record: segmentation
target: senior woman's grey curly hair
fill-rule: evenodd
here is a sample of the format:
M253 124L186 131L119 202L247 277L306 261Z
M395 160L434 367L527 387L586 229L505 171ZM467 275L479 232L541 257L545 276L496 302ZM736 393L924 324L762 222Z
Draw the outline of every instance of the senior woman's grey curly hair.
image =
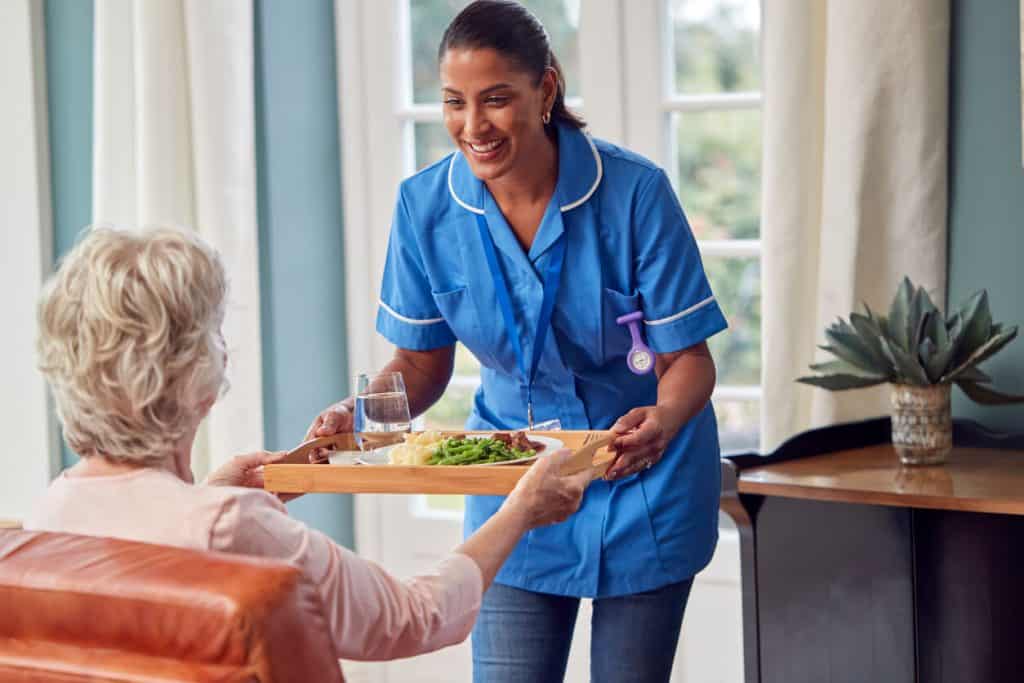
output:
M101 455L112 460L151 464L167 457L193 426L201 405L225 390L226 353L221 333L227 285L224 268L216 252L192 233L164 228L132 232L95 227L68 253L42 291L38 309L38 363L53 392L68 446L81 455Z

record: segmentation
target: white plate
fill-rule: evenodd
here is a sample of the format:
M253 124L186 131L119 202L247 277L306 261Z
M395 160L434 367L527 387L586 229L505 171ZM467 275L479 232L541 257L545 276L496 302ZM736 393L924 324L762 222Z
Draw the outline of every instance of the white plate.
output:
M340 465L346 465L361 464L359 461L364 454L360 452L344 451L337 451L328 453L328 460L331 464Z
M549 454L565 446L560 440L549 437L527 434L527 439L542 444L543 448L539 452L532 456L524 458L493 463L485 463L467 466L485 467L527 463L531 462L541 455ZM370 452L360 453L354 458L354 462L367 465L390 465L388 454L391 447L384 447ZM334 464L349 464L353 461L351 454L343 453L330 454L330 461ZM490 434L471 434L467 438L488 438Z

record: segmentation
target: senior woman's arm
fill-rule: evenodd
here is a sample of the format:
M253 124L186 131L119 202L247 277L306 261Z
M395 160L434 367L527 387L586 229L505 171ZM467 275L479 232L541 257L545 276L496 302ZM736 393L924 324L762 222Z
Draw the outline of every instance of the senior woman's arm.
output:
M401 582L375 563L362 559L323 534L288 516L284 506L267 492L244 491L226 502L211 532L211 549L281 559L297 565L319 590L338 657L355 660L385 660L416 655L460 642L467 637L479 609L483 588L483 579L476 563L466 555L452 554L430 573Z
M592 467L573 473L561 472L571 453L562 450L538 460L519 481L498 512L431 573L401 582L376 564L363 559L289 516L279 501L263 491L245 491L225 502L211 531L211 549L285 559L299 566L320 590L339 657L360 660L380 660L411 656L460 642L468 636L480 607L482 594L527 529L564 520L578 509L584 490L592 475Z

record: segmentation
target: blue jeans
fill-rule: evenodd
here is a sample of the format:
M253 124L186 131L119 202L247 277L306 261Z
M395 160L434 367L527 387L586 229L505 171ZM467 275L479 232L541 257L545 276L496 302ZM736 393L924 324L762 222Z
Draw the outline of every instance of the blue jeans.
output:
M563 681L580 599L532 592L494 583L484 596L482 607L472 634L473 683L557 683ZM594 600L591 627L590 667L592 683L668 683L686 606L693 578L648 592Z

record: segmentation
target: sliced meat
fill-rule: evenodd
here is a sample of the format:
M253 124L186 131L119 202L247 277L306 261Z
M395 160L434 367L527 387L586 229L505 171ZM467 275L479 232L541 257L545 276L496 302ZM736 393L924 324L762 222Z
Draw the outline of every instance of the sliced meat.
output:
M510 442L512 447L521 450L532 450L536 452L542 451L545 447L543 444L530 440L526 437L526 433L522 431L517 431L511 435L511 440Z

